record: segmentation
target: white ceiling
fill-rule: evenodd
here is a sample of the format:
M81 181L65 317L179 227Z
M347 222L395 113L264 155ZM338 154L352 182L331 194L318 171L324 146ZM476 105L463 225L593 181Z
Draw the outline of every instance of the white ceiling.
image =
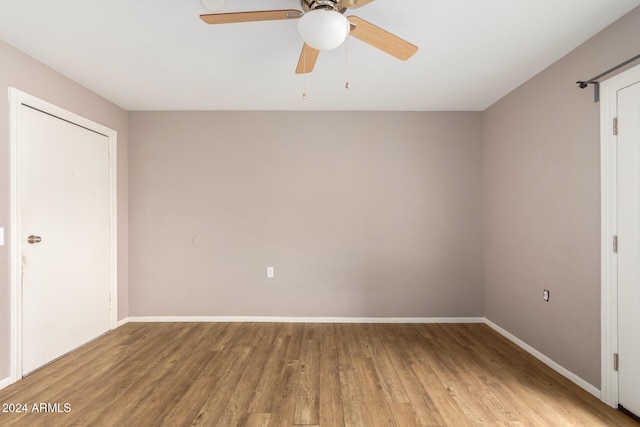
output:
M347 49L344 45L333 51L322 52L313 73L304 77L294 72L302 45L295 20L216 25L203 24L198 14L209 13L198 0L0 0L0 39L16 47L127 110L483 110L639 4L639 0L377 0L361 8L349 10L345 15L357 15L419 46L418 54L404 63L352 37L348 41L350 90L345 90ZM275 9L300 9L299 0L227 0L226 12ZM306 86L308 99L301 99ZM576 79L591 77L575 75Z

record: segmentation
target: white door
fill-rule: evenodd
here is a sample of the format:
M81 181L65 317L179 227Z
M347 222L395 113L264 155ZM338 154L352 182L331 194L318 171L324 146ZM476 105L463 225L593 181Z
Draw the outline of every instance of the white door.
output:
M640 81L630 86L618 91L618 234L619 238L618 255L618 352L619 356L618 369L618 403L633 414L640 415Z
M20 160L20 205L23 265L22 288L22 373L25 375L108 331L110 327L110 244L109 237L110 201L109 146L107 137L77 125L21 104L20 119L18 125Z

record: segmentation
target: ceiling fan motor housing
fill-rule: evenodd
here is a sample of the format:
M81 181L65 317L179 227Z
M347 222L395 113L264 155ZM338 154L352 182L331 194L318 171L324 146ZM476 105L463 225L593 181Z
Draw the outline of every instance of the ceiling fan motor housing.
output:
M333 10L342 13L346 12L346 6L347 5L343 6L343 0L301 0L301 5L304 11L307 12L320 9ZM344 0L348 3L356 3L358 0Z

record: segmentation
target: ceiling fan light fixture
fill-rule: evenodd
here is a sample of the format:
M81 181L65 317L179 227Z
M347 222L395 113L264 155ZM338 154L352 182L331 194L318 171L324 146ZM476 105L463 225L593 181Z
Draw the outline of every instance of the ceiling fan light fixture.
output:
M331 50L336 48L344 42L349 33L350 27L349 22L345 16L335 10L317 9L305 13L300 19L298 25L298 30L305 43L316 50Z

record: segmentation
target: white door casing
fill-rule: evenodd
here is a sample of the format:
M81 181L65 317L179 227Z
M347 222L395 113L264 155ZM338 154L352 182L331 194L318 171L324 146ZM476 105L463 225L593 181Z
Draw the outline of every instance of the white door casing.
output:
M637 66L602 83L601 127L602 221L601 233L602 281L601 308L602 334L601 399L615 408L620 404L633 412L640 412L640 391L637 386L640 381L640 372L635 361L640 360L640 273L640 184L640 66ZM614 371L614 354L619 354L619 371ZM617 239L617 253L614 247L614 235Z
M73 349L117 325L117 234L116 211L116 132L32 96L11 88L11 260L11 382L16 381L33 369ZM43 242L31 245L26 239L29 234L40 235ZM86 147L72 141L78 137L85 141L92 141ZM84 225L78 224L82 218L98 217ZM65 186L66 192L56 194L56 186ZM45 137L57 147L43 143ZM62 287L52 289L54 282ZM56 327L63 331L56 336ZM26 140L36 143L24 145ZM50 262L55 255L57 263Z

